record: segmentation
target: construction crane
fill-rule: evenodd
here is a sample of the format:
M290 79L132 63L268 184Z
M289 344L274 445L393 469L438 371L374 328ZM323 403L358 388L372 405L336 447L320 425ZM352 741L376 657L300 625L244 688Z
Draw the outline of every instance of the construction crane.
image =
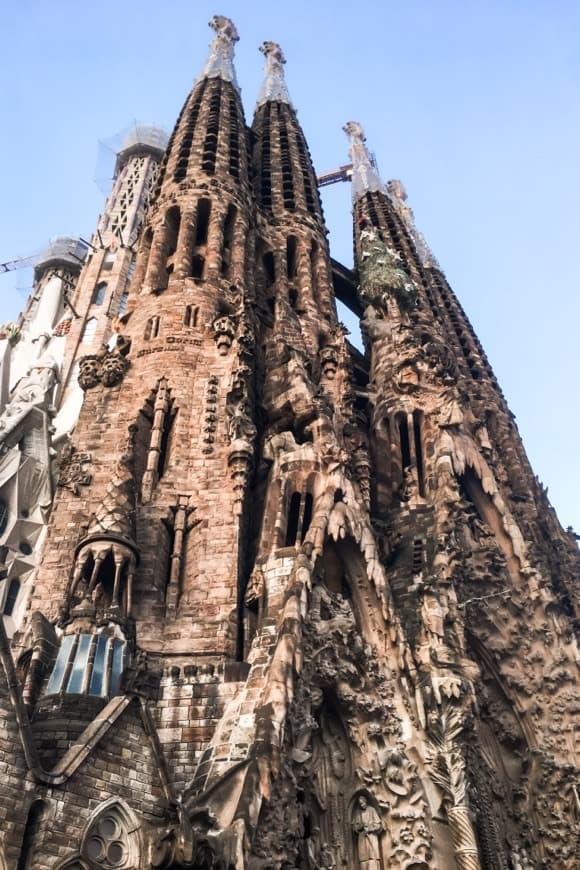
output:
M323 187L340 182L346 182L351 180L353 168L352 164L348 164L340 167L336 170L330 172L317 177L317 183L319 187Z
M3 273L23 268L34 267L40 259L42 255L41 253L37 253L37 254L26 257L19 258L15 260L2 263L0 263L0 273Z

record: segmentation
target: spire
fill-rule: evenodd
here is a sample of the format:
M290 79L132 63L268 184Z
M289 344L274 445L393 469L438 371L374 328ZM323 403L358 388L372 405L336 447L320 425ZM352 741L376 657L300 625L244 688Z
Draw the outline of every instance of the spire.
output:
M363 129L357 121L350 121L345 124L343 129L350 141L350 155L353 166L352 179L352 197L354 202L369 191L384 191L383 185L377 171L373 165L370 154L365 143L366 139Z
M283 66L286 62L285 57L280 47L276 42L266 41L262 43L259 49L265 56L266 60L264 71L264 80L257 99L257 106L260 106L267 102L272 101L282 102L291 105L291 102L285 80Z
M236 27L230 19L216 14L209 22L209 26L215 30L216 36L210 45L210 53L199 80L206 78L220 78L233 84L239 92L233 63L234 43L240 39Z
M423 267L428 268L440 268L422 233L417 230L413 211L407 204L407 193L405 188L401 181L397 179L393 179L387 182L387 190L391 198L394 208L402 219L414 241L419 258Z

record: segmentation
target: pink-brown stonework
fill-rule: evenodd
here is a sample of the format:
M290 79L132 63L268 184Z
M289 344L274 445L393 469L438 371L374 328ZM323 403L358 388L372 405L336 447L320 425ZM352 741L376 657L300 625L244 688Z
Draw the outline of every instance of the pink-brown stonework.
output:
M0 628L0 868L118 868L441 870L530 870L580 867L580 781L578 767L578 551L572 535L563 531L529 464L511 414L465 313L416 228L400 182L384 188L369 160L360 124L347 124L353 164L355 274L332 263L310 154L283 81L283 53L275 43L265 43L266 80L251 128L247 127L231 61L238 32L229 20L216 15L209 61L187 100L168 145L142 229L126 311L116 320L117 339L87 355L71 345L69 367L78 362L84 404L65 456L25 620L10 643ZM351 345L335 311L335 287L362 315L365 355ZM93 280L97 280L105 254L92 253Z

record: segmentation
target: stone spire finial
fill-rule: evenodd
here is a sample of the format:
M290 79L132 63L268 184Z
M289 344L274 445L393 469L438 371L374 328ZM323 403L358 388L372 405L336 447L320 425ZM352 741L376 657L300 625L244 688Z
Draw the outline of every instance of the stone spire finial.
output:
M349 121L344 125L343 129L350 141L350 155L353 166L352 179L352 197L354 202L367 192L385 190L377 171L372 163L369 151L365 143L366 139L362 126L357 121Z
M209 26L215 30L216 36L210 45L210 53L202 72L200 78L212 78L219 77L226 81L232 82L239 91L233 63L234 45L239 39L238 31L232 21L227 17L216 15L209 22Z
M266 41L258 48L265 55L266 61L264 72L264 80L257 99L257 106L260 106L269 101L276 101L291 104L290 98L284 77L283 63L285 65L286 60L281 48L276 42Z
M397 179L393 179L387 182L387 190L390 196L393 206L404 222L415 243L416 248L420 261L425 268L440 268L436 259L430 249L422 233L417 230L413 211L407 204L407 193L405 188L401 181Z

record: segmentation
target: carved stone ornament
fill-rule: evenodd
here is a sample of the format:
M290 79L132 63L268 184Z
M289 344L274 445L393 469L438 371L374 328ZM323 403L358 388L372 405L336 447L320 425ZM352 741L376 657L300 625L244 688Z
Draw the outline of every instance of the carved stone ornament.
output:
M69 489L77 496L80 494L79 486L89 486L92 480L92 476L89 470L92 459L91 453L87 452L76 451L72 445L68 444L61 452L59 467L59 474L57 482L57 486Z
M96 355L86 355L79 360L79 369L78 382L80 387L85 391L98 385L100 381L100 358Z
M225 315L217 318L213 321L214 338L218 351L220 355L226 355L232 345L235 334L236 326L234 320L230 317Z
M79 370L78 383L85 392L101 383L107 387L115 386L121 382L129 365L129 361L126 357L130 347L130 343L118 335L115 347L111 349L105 346L100 353L88 355L81 358L79 362Z

